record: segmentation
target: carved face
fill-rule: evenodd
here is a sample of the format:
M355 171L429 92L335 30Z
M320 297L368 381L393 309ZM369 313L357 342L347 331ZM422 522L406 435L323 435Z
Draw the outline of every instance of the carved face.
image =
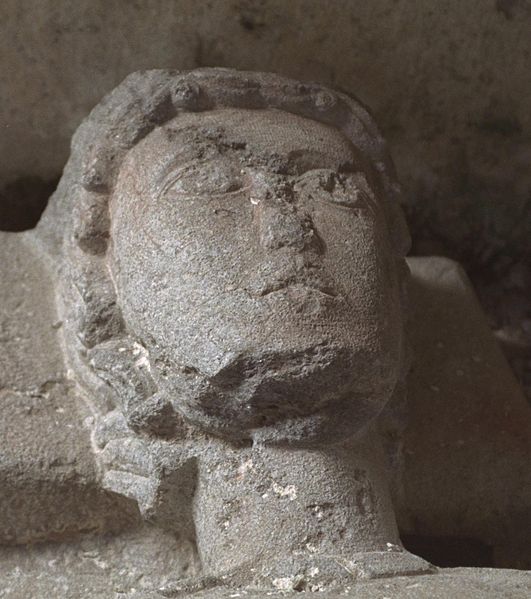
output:
M187 419L203 428L228 437L274 443L300 443L331 442L354 433L380 411L394 389L401 365L402 325L395 257L390 246L379 190L370 167L341 133L323 124L276 110L223 109L182 115L151 133L130 151L121 168L111 203L112 273L128 329L148 350L154 376L161 390Z

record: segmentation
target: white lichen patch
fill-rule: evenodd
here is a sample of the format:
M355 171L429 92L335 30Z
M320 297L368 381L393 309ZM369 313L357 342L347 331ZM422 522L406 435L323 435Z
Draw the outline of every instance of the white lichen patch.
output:
M297 498L297 493L295 485L288 485L284 487L275 482L274 482L272 486L273 491L280 497L287 497L291 502Z
M138 358L135 362L135 367L140 368L146 368L150 373L151 369L148 351L143 346L136 342L134 344L133 355Z
M249 470L252 470L254 465L252 459L248 459L239 466L237 470L238 474L238 479L242 479L246 474Z
M313 510L318 521L320 521L323 519L324 515L324 514L320 506L316 505L318 506L314 506Z
M288 577L283 577L285 578L275 578L272 582L274 587L279 590L284 591L288 591L292 589L292 579Z
M281 591L292 591L299 588L304 579L301 575L294 575L296 576L284 577L276 578L272 580L272 583L275 588Z

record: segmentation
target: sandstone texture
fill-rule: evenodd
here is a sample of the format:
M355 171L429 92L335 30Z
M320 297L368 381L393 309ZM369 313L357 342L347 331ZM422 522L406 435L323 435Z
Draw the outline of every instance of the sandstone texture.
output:
M90 444L88 422L92 416L67 376L58 340L58 332L62 324L57 318L54 305L51 273L42 257L18 235L2 233L0 237L0 251L5 258L0 263L0 406L2 413L0 424L1 451L0 456L0 543L20 544L48 539L62 540L84 533L119 530L135 522L137 512L135 506L102 490Z
M192 72L162 70L134 73L92 112L73 138L71 156L58 189L37 229L23 234L1 233L0 322L0 390L3 450L0 457L0 571L6 571L0 596L234 597L309 591L348 596L489 597L527 595L529 574L495 570L439 570L403 547L399 532L431 538L473 538L492 550L495 565L530 566L527 545L531 502L529 409L493 337L463 270L447 258L410 259L411 289L405 259L410 241L397 203L401 193L383 138L365 108L340 92L270 74L203 68ZM252 18L239 24L254 31Z
M369 3L341 0L324 3L320 0L260 0L109 2L102 0L81 0L74 5L66 0L5 0L0 7L1 128L0 181L4 186L33 175L45 181L57 178L68 156L70 137L84 115L131 71L149 68L190 68L204 66L228 66L243 69L277 72L298 78L316 80L351 93L371 107L388 140L403 184L419 252L432 251L484 264L507 258L514 260L530 249L530 132L531 6L528 0L452 0L436 3L426 0L412 4L401 0L375 0ZM28 207L39 186L21 185L4 190L1 204L6 207L11 195Z
M0 598L5 599L44 599L52 597L56 599L108 599L164 597L155 591L166 586L174 579L194 574L197 565L194 561L193 552L183 541L154 528L141 528L124 532L121 536L103 535L88 537L65 543L44 543L22 547L0 547Z
M179 563L170 557L172 549L171 542L152 533L149 537L129 535L121 540L94 543L87 541L58 549L47 546L38 546L32 549L1 549L0 575L2 580L0 599L46 599L53 597L64 599L161 599L172 597L165 589L165 583L175 575L190 572L186 559ZM276 599L288 597L330 599L447 599L457 597L461 599L527 599L531 591L531 573L513 570L457 568L441 570L436 574L357 582L351 588L339 593L327 593L272 591L265 592L228 589L210 589L191 594L172 596L197 599L262 599L267 596ZM285 581L287 590L291 581Z
M222 66L275 72L307 80L316 80L353 94L370 107L390 144L405 192L404 202L414 242L412 251L419 255L445 255L460 261L471 275L518 378L531 398L531 280L527 267L531 253L531 122L529 73L531 66L531 3L527 0L420 1L413 4L400 0L375 0L367 4L354 0L289 0L228 0L191 2L187 0L108 3L103 0L81 0L73 5L65 0L5 0L0 7L1 128L0 159L0 229L21 230L34 226L58 180L68 155L70 137L87 112L128 74L138 69Z
M28 234L56 266L58 311L61 316L65 359L94 413L93 441L105 489L136 501L143 518L196 544L204 576L240 587L275 589L275 580L301 574L309 588L324 590L343 587L357 570L368 576L429 572L433 566L402 549L387 483L386 461L374 423L384 406L402 393L408 365L404 328L409 238L397 200L400 192L384 141L366 109L343 93L276 75L227 69L200 69L189 72L162 70L133 73L92 111L74 136L70 158L60 184L37 228Z
M406 508L397 510L401 534L416 534L435 537L454 537L458 543L459 538L480 540L492 549L492 560L497 566L530 568L529 533L531 526L531 475L529 464L531 453L531 409L493 336L468 279L459 264L444 258L408 258L412 274L410 293L411 314L410 327L414 358L408 381L408 407L409 419L404 438L403 496L395 501Z

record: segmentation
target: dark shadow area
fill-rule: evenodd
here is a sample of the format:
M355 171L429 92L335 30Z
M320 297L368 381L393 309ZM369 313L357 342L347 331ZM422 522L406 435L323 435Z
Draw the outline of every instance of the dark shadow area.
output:
M401 539L404 546L410 552L423 558L438 567L494 567L493 550L490 546L476 539L468 538L409 535L402 535Z
M47 204L49 198L57 186L59 177L48 180L33 176L25 176L5 185L0 191L0 230L16 232L34 228Z

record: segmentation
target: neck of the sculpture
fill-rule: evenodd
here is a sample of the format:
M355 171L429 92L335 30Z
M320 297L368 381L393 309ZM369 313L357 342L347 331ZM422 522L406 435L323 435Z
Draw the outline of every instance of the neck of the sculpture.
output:
M194 508L198 546L205 570L212 574L234 571L242 567L259 569L263 572L278 571L278 563L288 562L297 556L297 561L310 563L332 557L337 561L363 552L386 551L400 544L387 484L385 462L378 436L369 429L361 439L323 449L292 449L257 446L237 449L212 439L202 457Z

